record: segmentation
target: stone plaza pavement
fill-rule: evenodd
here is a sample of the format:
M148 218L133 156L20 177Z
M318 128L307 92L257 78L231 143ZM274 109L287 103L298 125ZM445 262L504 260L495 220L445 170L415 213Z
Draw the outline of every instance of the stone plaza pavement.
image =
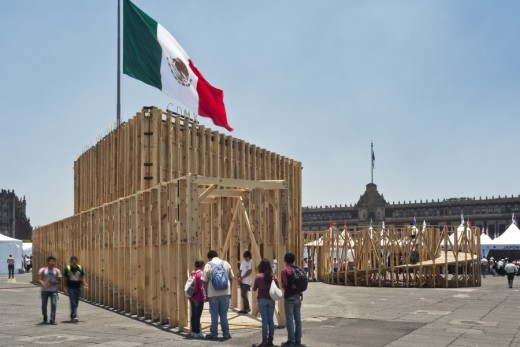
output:
M375 288L332 286L320 283L311 283L305 293L302 310L303 322L303 343L307 346L415 346L419 347L464 346L520 346L520 276L516 280L513 289L508 289L506 277L484 277L482 287L453 289ZM225 341L208 341L187 339L186 334L175 329L169 329L108 309L84 302L79 305L79 323L68 323L69 307L68 296L61 295L58 303L57 326L41 324L39 289L30 283L30 275L16 275L17 283L7 283L7 276L0 275L0 346L40 346L44 345L77 346L248 346L261 340L259 320L249 316L240 316L234 311L229 311L232 339ZM285 329L275 329L275 345L279 346L287 337ZM209 320L206 306L203 318L203 327L207 332Z

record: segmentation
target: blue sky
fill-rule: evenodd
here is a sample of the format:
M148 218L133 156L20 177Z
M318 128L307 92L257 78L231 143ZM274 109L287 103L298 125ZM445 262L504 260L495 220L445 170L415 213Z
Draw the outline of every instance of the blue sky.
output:
M355 204L370 181L370 143L373 138L376 163L373 180L389 202L520 194L519 132L520 88L520 2L516 1L297 1L202 1L134 0L136 4L173 34L211 84L224 90L229 123L235 130L231 135L303 163L303 206ZM2 151L0 170L0 188L13 189L28 200L28 213L33 225L44 225L73 214L73 164L81 152L113 126L116 116L116 80L117 0L61 1L0 1L0 144ZM122 121L128 120L146 104L166 109L168 103L179 104L146 84L122 75ZM200 122L215 129L210 120L199 117Z

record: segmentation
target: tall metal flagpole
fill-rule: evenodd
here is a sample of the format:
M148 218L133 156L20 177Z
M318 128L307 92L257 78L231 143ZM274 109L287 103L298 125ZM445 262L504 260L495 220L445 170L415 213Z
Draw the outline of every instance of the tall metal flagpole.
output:
M118 0L118 5L117 9L118 13L117 27L118 25L117 32L117 117L116 122L118 127L120 126L121 110L121 101L120 103L121 97L121 81L120 60L121 62L120 55L120 15L121 11L120 10L120 0Z

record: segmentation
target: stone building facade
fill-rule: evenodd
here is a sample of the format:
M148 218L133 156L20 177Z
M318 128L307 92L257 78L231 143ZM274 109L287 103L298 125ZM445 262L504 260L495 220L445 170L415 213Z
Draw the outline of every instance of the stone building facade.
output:
M0 192L0 233L13 238L24 240L28 240L32 239L32 227L29 219L26 215L26 201L24 196L21 200L18 198L13 190L8 190L2 189Z
M471 225L487 229L491 237L499 236L511 223L513 214L520 215L520 195L508 197L474 198L455 198L439 200L389 203L385 199L383 195L378 192L376 183L368 183L366 187L366 191L355 205L345 206L302 207L303 231L315 231L327 229L331 220L340 228L345 222L350 226L369 226L371 221L373 225L381 224L384 220L385 224L402 225L410 224L415 216L418 224L422 224L424 219L428 225L451 226L456 227L461 223L461 213L466 220L470 219Z

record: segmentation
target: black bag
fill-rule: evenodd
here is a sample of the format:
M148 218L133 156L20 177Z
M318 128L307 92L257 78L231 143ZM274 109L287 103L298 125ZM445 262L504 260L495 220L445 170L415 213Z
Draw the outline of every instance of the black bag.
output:
M288 285L290 289L299 293L303 292L307 289L308 283L308 278L305 272L301 268L297 266L293 266L292 268L292 272L288 279Z

